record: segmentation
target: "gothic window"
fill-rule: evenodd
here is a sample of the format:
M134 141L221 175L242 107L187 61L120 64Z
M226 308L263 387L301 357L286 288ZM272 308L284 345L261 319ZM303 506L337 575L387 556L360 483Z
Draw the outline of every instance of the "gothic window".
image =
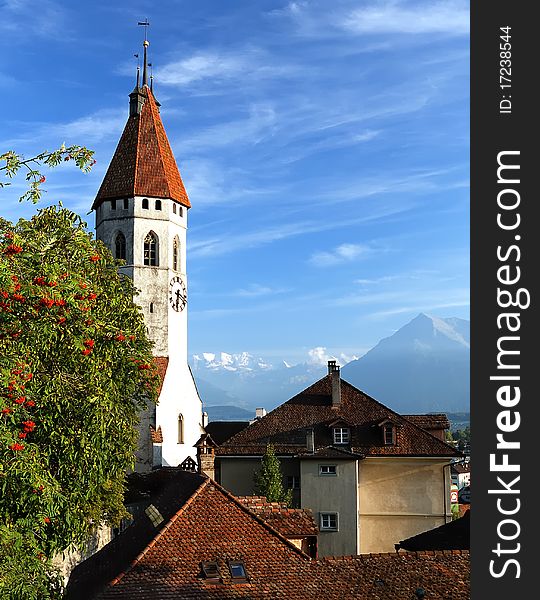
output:
M178 419L178 443L183 445L184 441L184 420L182 414L179 414Z
M179 241L178 236L175 236L173 243L173 270L175 271L179 271L180 269L180 245Z
M143 256L144 260L144 265L151 266L159 266L159 257L158 238L156 234L151 231L146 236L144 240L144 252Z
M149 207L149 202L147 198L144 198L142 201L142 208L144 209L148 209Z
M116 234L114 245L115 251L115 258L125 260L126 258L126 240L124 235L121 231Z
M161 200L156 200L155 203L155 209L158 210L162 210L162 204Z

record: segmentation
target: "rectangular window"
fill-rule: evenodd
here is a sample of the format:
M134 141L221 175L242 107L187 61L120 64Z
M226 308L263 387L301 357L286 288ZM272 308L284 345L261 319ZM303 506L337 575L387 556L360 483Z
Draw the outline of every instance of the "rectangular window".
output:
M384 444L387 445L393 445L394 443L394 430L393 426L387 424L384 428Z
M334 444L348 444L350 440L349 428L340 428L338 427L333 429L334 439Z
M116 200L111 200L111 210L116 210Z
M322 476L336 476L337 474L337 465L319 465L319 475Z
M295 475L291 475L293 476L287 476L286 479L286 485L287 489L300 489L300 477Z
M328 513L320 513L320 531L338 531L338 513L334 512Z

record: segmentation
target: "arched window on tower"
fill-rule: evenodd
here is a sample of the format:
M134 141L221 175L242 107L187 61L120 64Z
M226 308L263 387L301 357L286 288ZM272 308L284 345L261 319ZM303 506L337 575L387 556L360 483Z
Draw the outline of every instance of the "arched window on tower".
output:
M147 198L143 198L142 203L142 208L144 209L148 209L149 207L149 202Z
M184 441L184 422L183 415L179 413L178 420L178 443L183 445Z
M156 200L155 203L155 209L158 210L162 210L162 204L161 200Z
M115 258L125 260L126 258L126 238L122 232L118 232L115 237L114 245L115 253Z
M178 236L175 236L174 240L173 241L173 270L176 271L180 271L180 244Z
M146 236L144 240L144 248L143 259L144 265L151 266L159 266L159 255L158 238L156 234L151 230Z

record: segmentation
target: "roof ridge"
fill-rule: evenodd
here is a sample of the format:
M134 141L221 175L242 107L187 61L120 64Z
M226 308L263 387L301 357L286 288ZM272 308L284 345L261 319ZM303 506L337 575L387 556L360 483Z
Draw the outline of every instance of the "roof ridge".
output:
M347 562L353 560L363 561L373 558L400 559L405 558L420 558L426 556L442 556L457 555L470 556L470 549L445 549L443 550L422 550L398 552L376 553L368 553L352 555L346 555L328 556L317 559L320 562Z

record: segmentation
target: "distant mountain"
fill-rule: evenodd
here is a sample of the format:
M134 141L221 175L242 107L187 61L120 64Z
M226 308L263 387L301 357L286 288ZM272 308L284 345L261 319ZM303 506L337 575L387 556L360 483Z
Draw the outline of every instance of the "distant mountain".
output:
M420 314L418 316L389 337L382 340L372 349L359 359L350 362L341 369L343 378L399 413L432 412L468 412L470 404L470 369L469 365L470 345L470 322L465 320L454 318L443 319Z
M470 321L457 318L443 319L420 314L389 337L382 340L361 358L347 363L342 369L343 378L396 411L405 414L419 412L446 412L461 413L469 411L469 357ZM194 355L192 361L193 373L205 407L220 407L220 416L212 419L241 420L245 417L235 416L237 409L249 411L249 418L253 418L255 407L263 407L268 411L291 398L327 373L327 367L320 359L289 366L284 360L274 365L263 359L245 352L234 354L220 352Z
M283 361L277 365L273 365L246 352L236 354L222 353L204 353L193 356L192 365L193 374L205 406L230 405L252 410L250 418L254 417L254 408L259 407L271 410L323 376L327 370L327 366L307 362L292 366Z
M255 411L243 409L235 406L225 405L221 406L205 406L204 410L207 412L209 421L249 421L255 418Z

